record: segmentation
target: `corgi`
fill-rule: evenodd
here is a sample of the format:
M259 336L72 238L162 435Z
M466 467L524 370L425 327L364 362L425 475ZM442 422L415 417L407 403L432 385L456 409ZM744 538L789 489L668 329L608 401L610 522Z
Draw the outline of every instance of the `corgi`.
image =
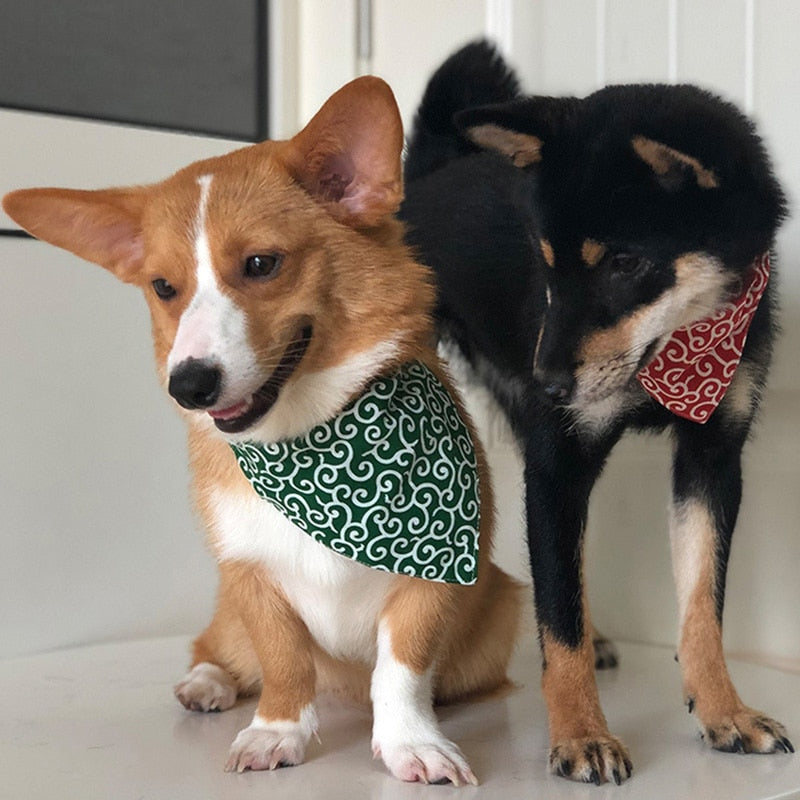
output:
M583 543L590 493L613 447L626 430L670 430L674 442L673 495L669 527L680 617L678 653L685 702L707 743L719 751L747 753L794 752L783 725L743 704L724 661L721 632L727 563L741 495L741 452L759 407L775 332L775 280L768 277L776 232L785 212L784 196L752 123L730 104L693 86L609 86L583 99L522 96L516 75L488 42L476 42L453 54L431 78L419 108L406 159L406 197L401 212L414 252L435 270L439 294L436 313L440 337L447 350L466 360L505 411L524 454L528 540L544 666L542 684L548 710L551 771L582 782L622 782L633 772L628 749L607 727L595 683L591 625L583 577Z
M381 79L362 76L336 92L299 134L287 141L267 141L191 165L154 185L93 191L42 188L13 191L2 200L7 214L34 236L74 253L142 289L151 312L155 357L160 378L187 423L194 494L220 574L217 606L208 628L195 640L190 670L174 691L185 708L203 712L228 710L242 695L259 694L253 721L233 740L225 767L228 771L265 770L301 763L318 726L314 698L322 691L345 692L373 704L372 749L398 779L430 783L475 784L476 778L462 752L440 731L432 704L495 692L504 688L520 610L520 587L491 561L493 513L491 487L480 446L436 350L431 318L434 293L430 272L411 257L395 214L402 197L402 122L391 90ZM347 482L393 457L380 430L373 444L379 456L368 462L360 450L345 465L329 463L326 437L342 434L330 451L351 447L346 428L360 412L366 419L382 391L387 396L386 425L408 439L415 460L423 437L434 440L444 455L445 417L460 431L462 477L470 488L451 521L442 522L418 493L404 510L391 483L366 500ZM429 571L428 560L416 573L396 554L398 570L353 556L375 545L370 537L382 535L386 549L395 548L415 547L433 534L449 543L472 532L472 549L457 554L470 568L461 579ZM287 467L275 454L297 447L293 459L321 456L303 496L311 508L296 516L301 481L278 500L259 493ZM356 508L368 519L349 542L338 538ZM414 432L417 412L430 404L426 430ZM451 461L431 462L453 482ZM417 468L406 460L400 470L405 477ZM447 504L444 495L433 494L433 505ZM319 534L335 523L330 542ZM247 471L259 461L264 474Z

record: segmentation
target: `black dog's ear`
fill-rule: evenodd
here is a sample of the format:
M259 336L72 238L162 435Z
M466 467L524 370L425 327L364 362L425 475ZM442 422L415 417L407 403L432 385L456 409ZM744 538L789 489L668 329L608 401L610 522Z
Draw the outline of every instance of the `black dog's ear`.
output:
M574 98L530 97L499 104L467 109L456 114L454 120L456 125L467 138L482 148L496 151L511 159L516 166L522 167L537 163L541 160L543 146L546 141L558 136L569 113L578 101Z
M715 189L720 186L714 171L703 166L699 160L664 144L642 136L634 136L631 142L634 151L654 172L660 185L668 191L675 192L684 187L688 181L694 181L700 189Z

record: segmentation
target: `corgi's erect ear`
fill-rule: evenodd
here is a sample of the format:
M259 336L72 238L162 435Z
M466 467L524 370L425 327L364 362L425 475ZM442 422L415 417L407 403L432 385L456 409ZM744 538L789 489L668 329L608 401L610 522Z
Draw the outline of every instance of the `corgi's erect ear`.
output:
M527 97L499 104L468 109L457 113L454 120L456 125L466 137L481 148L496 151L509 158L516 166L524 167L541 161L543 148L546 142L559 136L565 119L577 101L573 98Z
M368 227L376 225L381 219L397 210L403 197L401 160L403 144L402 122L392 91L384 81L376 77L364 76L349 83L332 95L302 131L286 144L286 163L291 173L311 195L326 205L337 219L350 225Z
M18 190L3 197L3 208L10 217L35 237L69 251L82 258L105 267L125 282L134 282L143 254L140 225L141 213L141 190L114 189L91 191L48 188Z
M684 186L688 180L694 180L700 189L715 189L719 187L718 179L714 172L704 167L698 159L674 149L664 144L642 136L635 136L631 141L633 149L637 156L650 166L656 175L660 185L668 191L676 191Z

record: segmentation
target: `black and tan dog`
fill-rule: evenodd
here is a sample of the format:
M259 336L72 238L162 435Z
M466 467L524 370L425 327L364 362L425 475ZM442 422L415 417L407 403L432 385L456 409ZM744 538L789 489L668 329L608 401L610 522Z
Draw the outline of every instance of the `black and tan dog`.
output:
M757 410L769 363L774 330L774 279L767 283L770 250L785 209L783 196L753 125L729 104L692 86L610 86L584 98L521 97L515 76L487 43L476 43L454 54L431 79L417 116L407 159L407 198L402 211L413 247L438 273L440 334L459 349L503 406L525 452L528 536L544 665L543 686L549 713L552 771L584 782L622 781L633 769L624 745L609 732L595 689L590 621L583 582L582 546L590 492L611 449L626 429L670 429L674 443L673 496L670 532L680 612L679 656L687 704L708 744L721 751L766 753L793 750L782 726L742 703L726 670L720 638L727 562L741 495L741 451Z

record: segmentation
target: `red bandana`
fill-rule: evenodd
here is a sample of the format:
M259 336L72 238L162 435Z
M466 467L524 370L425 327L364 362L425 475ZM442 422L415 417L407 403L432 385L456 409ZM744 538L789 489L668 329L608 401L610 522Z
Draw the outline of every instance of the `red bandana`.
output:
M675 331L662 350L648 365L638 372L637 377L645 391L672 413L699 423L705 423L720 403L732 380L740 359L751 321L768 282L770 268L769 255L765 254L754 261L747 285L737 298L725 304L714 316L706 318Z

